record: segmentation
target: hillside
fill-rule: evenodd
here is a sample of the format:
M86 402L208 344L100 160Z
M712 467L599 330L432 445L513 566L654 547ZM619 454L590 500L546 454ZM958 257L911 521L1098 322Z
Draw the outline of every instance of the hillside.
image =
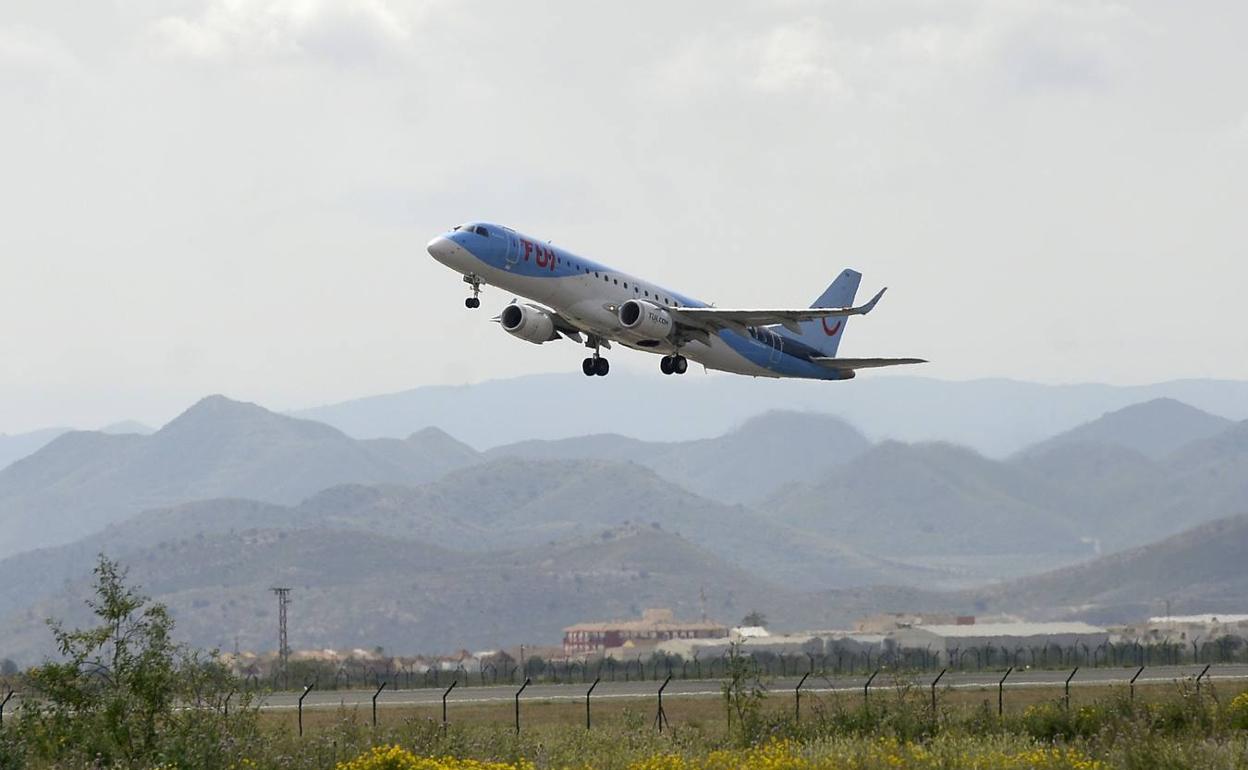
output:
M393 652L442 651L462 648L483 649L518 642L558 643L563 626L582 620L632 616L648 606L673 607L679 616L696 617L700 611L700 594L705 591L709 615L729 623L757 607L793 622L799 615L799 595L734 568L674 535L648 527L602 530L594 538L487 554L461 553L360 532L260 530L208 537L148 549L130 556L131 579L172 609L181 638L203 647L258 649L273 649L276 605L269 588L277 583L292 587L291 644L298 648L384 646ZM51 639L42 618L52 616L83 623L87 582L79 581L57 596L0 621L0 654L28 662L48 652Z
M1230 420L1207 413L1171 398L1158 398L1105 414L1097 419L1043 441L1020 453L1022 458L1051 453L1059 449L1077 445L1095 444L1127 449L1154 460L1159 460L1188 444L1213 437L1226 430L1234 423Z
M534 439L557 439L610 432L648 441L679 441L719 435L753 416L775 408L837 415L863 430L872 439L889 438L904 441L946 441L965 445L989 457L1003 457L1120 408L1164 396L1231 419L1248 419L1248 381L1182 380L1130 387L1095 384L1051 385L996 379L956 382L914 376L877 373L846 382L771 381L729 376L702 376L700 370L675 385L666 377L619 372L606 379L588 380L578 373L534 375L455 386L429 386L304 410L298 415L330 424L356 437L401 436L434 424L473 446L485 448Z
M1163 601L1168 599L1182 613L1243 611L1243 597L1248 590L1248 514L1214 521L1146 546L1102 557L1084 564L1014 581L989 591L978 592L978 598L985 607L1037 617L1070 617L1102 622L1131 620L1158 614Z
M584 461L562 463L560 474L548 478L549 463L503 459L458 471L421 487L349 484L331 487L291 507L237 498L208 500L149 510L73 542L0 559L0 615L25 606L86 573L95 555L103 551L121 558L161 543L179 543L252 529L357 531L464 551L506 550L594 536L605 528L625 525L650 526L680 535L706 550L767 580L809 590L884 582L909 583L941 579L938 571L909 567L858 553L840 542L766 521L747 509L708 501L668 483L646 469L631 464Z
M12 463L37 451L68 430L63 428L50 428L13 435L0 433L0 470Z
M706 439L675 442L647 442L611 434L556 440L533 440L499 447L485 453L490 458L506 457L559 460L587 458L631 461L652 469L656 474L697 494L726 503L757 503L789 484L802 481L864 453L870 445L865 436L844 421L825 414L776 411L756 416L724 435Z
M1025 473L962 448L944 444L908 445L887 441L853 461L808 483L785 490L763 507L774 520L834 538L866 552L889 557L927 557L1028 555L1031 560L1066 558L1089 550L1080 541L1079 526L1065 516L1066 503L1060 491Z
M477 453L438 431L424 431L405 440L387 439L359 442L328 426L278 415L256 406L216 396L205 398L151 436L75 432L62 435L31 456L0 470L0 555L70 541L145 509L216 497L246 497L274 503L291 503L335 483L420 483L475 460Z

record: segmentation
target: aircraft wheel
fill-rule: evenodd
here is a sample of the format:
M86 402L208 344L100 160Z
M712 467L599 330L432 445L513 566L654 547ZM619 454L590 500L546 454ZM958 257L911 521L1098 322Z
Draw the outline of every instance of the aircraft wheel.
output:
M678 355L673 357L671 366L672 370L675 374L682 375L687 371L688 365L687 359L683 356Z
M660 370L665 375L669 375L673 373L672 357L668 356L663 356L660 362Z
M470 297L465 300L465 306L471 309L475 309L480 307L480 302L479 298L474 297Z
M595 363L595 374L598 376L606 376L609 372L609 361L605 358L599 357Z
M587 376L594 376L596 373L596 364L595 359L591 357L592 358L585 358L582 365L583 373Z

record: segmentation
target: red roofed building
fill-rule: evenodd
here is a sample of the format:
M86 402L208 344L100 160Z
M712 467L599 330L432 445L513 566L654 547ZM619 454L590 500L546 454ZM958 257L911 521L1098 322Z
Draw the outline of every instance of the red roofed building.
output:
M676 621L671 609L646 609L640 619L576 624L564 629L563 651L567 655L580 655L600 653L609 648L622 647L625 643L654 644L675 639L709 639L724 638L728 636L728 628L720 624L706 620L698 621Z

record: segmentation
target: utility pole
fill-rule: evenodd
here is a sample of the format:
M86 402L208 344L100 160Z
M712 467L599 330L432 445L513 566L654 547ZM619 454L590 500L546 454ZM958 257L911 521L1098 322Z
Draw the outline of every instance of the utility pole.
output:
M289 595L292 590L288 587L275 587L270 590L277 595L279 604L279 651L278 649L280 671L284 683L288 684L287 679L287 669L290 650L288 642L287 621L287 607L289 603Z

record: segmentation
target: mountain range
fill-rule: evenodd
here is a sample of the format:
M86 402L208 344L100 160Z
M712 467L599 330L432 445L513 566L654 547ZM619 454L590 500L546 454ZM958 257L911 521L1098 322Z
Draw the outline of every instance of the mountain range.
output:
M291 503L337 482L422 482L475 460L476 452L432 428L403 439L354 440L330 426L275 414L257 406L215 396L204 399L149 437L137 434L112 435L99 432L72 432L61 435L39 451L0 470L0 557L32 548L68 542L149 508L214 497L247 497L268 502Z
M966 446L991 458L1004 458L1052 436L1131 405L1162 398L1175 399L1210 414L1233 420L1248 420L1248 382L1215 380L1181 380L1138 386L1091 384L1052 385L996 379L955 382L905 375L879 375L835 383L712 375L678 380L621 373L594 380L575 374L534 375L461 386L430 386L302 410L295 415L320 421L360 438L405 436L427 425L436 425L476 448L491 448L524 440L574 438L588 434L615 433L650 441L672 442L720 435L763 411L778 410L835 415L857 427L874 441L892 439L907 442L945 441Z
M95 554L103 552L130 564L143 587L173 607L184 635L199 645L233 645L225 629L262 647L272 624L268 585L292 584L310 612L301 628L309 645L376 645L412 650L553 640L568 621L626 615L655 603L692 614L705 594L709 612L726 621L760 606L784 628L843 625L860 611L922 609L1019 612L1032 616L1130 620L1163 593L1190 607L1224 610L1243 573L1244 525L1213 520L1248 510L1248 423L1234 423L1165 398L1131 405L1000 460L945 442L872 442L847 423L822 413L776 412L754 417L719 437L681 441L645 441L606 433L573 440L524 441L479 452L438 429L424 425L405 439L354 439L338 429L216 396L204 399L152 435L71 432L0 472L0 583L0 655L29 659L47 648L44 616L75 618Z

